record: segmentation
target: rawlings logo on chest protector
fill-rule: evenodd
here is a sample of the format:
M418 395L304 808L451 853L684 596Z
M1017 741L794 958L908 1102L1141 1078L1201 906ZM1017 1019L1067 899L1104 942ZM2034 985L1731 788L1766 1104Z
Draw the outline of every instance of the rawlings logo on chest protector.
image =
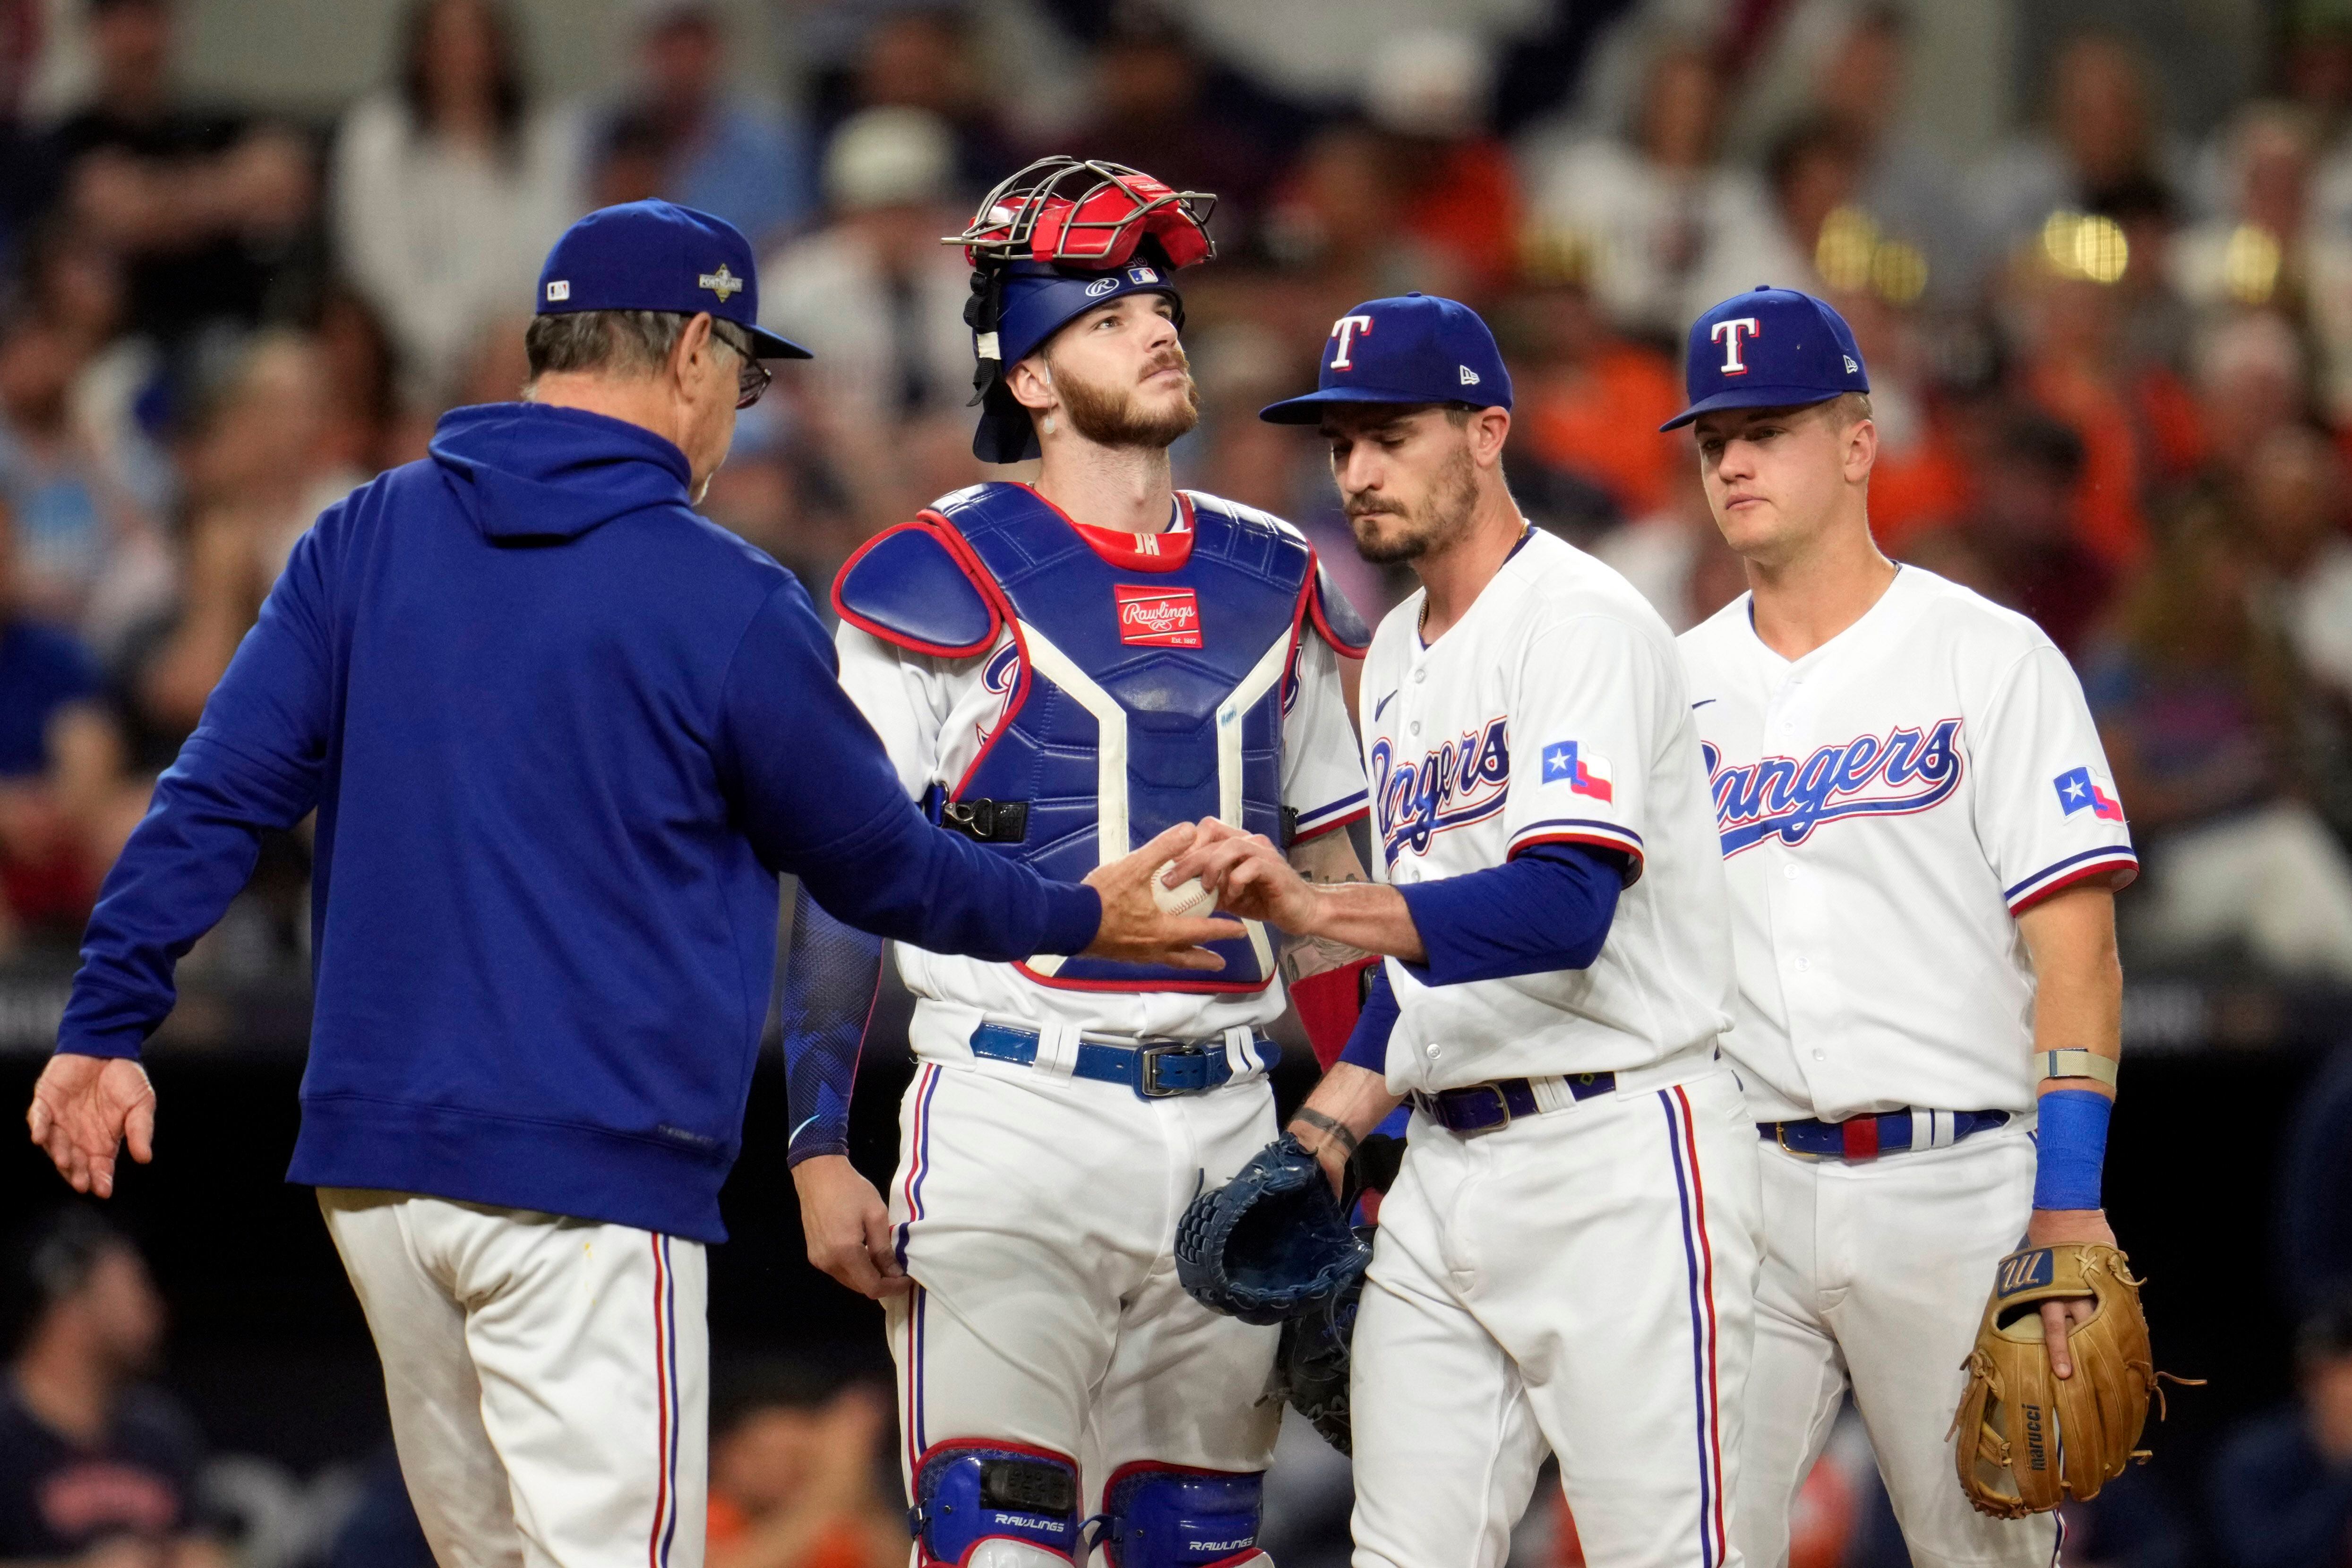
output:
M1202 646L1196 593L1192 589L1166 590L1114 583L1113 591L1121 643L1132 645L1195 648Z
M1719 747L1703 741L1702 757L1709 773L1723 854L1728 858L1774 837L1790 847L1803 842L1821 823L1853 817L1910 814L1931 810L1958 789L1965 767L1958 742L1963 721L1952 716L1925 729L1899 727L1882 737L1871 734L1818 748L1801 759L1774 756L1747 765L1725 766Z

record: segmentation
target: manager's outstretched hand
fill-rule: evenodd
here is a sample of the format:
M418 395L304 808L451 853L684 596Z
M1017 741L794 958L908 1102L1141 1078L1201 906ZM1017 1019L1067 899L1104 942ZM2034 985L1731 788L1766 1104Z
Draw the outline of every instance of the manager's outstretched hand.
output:
M1160 866L1192 848L1197 830L1191 824L1181 822L1123 858L1100 866L1083 879L1102 898L1102 920L1095 942L1085 950L1087 956L1132 962L1165 964L1186 969L1214 970L1223 967L1223 960L1202 945L1245 936L1245 928L1231 920L1174 916L1160 908L1151 888L1151 877Z
M132 1159L142 1164L151 1162L157 1096L142 1066L134 1060L60 1053L52 1057L37 1082L26 1117L32 1141L42 1147L74 1190L105 1198L112 1194L118 1152L126 1141Z
M1198 824L1194 843L1169 874L1171 883L1195 876L1218 897L1219 908L1245 918L1266 922L1294 936L1309 935L1322 911L1322 900L1269 839L1210 818Z

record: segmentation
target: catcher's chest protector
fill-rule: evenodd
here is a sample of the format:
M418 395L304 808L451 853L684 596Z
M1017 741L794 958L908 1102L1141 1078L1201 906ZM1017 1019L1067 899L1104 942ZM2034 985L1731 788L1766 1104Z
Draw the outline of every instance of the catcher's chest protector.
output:
M1314 575L1309 548L1270 520L1216 498L1184 496L1193 538L1181 564L1158 571L1114 565L1097 553L1058 510L1024 485L982 484L943 498L935 513L955 530L1000 600L1018 647L1005 713L981 754L947 800L1026 802L1025 832L1019 841L990 843L1049 877L1074 882L1177 823L1213 815L1282 843L1280 780L1283 710ZM1082 957L1037 957L1021 967L1042 984L1089 989L1256 991L1273 979L1273 952L1263 928L1253 923L1247 937L1215 945L1226 967L1208 977L1190 971Z

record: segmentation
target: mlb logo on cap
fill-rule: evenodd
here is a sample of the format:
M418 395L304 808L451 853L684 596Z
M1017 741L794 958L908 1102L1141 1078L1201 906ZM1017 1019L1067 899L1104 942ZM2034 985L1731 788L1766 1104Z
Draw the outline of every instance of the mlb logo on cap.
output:
M1327 405L1336 403L1466 403L1479 407L1511 407L1513 391L1491 330L1474 311L1454 300L1413 293L1361 303L1335 321L1326 343L1316 392L1270 405L1260 412L1261 420L1277 423L1315 424Z
M1692 326L1688 342L1685 375L1689 406L1660 428L1670 431L1719 409L1796 406L1823 402L1848 392L1868 392L1868 377L1850 327L1832 306L1801 292L1762 286L1717 305Z

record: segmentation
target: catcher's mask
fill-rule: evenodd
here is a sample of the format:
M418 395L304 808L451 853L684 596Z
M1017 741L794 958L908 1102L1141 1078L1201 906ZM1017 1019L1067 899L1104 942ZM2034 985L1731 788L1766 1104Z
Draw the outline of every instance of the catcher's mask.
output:
M1012 463L1037 455L1039 447L1029 413L1011 397L1003 371L1034 352L1063 326L1091 308L1130 293L1156 292L1171 298L1181 329L1183 307L1171 281L1173 271L1215 255L1206 225L1216 201L1213 194L1176 191L1139 171L1111 162L1056 156L1039 160L1003 181L984 198L970 227L942 243L962 246L974 269L964 318L973 330L977 360L972 402L983 408L973 442L974 455L989 463Z

